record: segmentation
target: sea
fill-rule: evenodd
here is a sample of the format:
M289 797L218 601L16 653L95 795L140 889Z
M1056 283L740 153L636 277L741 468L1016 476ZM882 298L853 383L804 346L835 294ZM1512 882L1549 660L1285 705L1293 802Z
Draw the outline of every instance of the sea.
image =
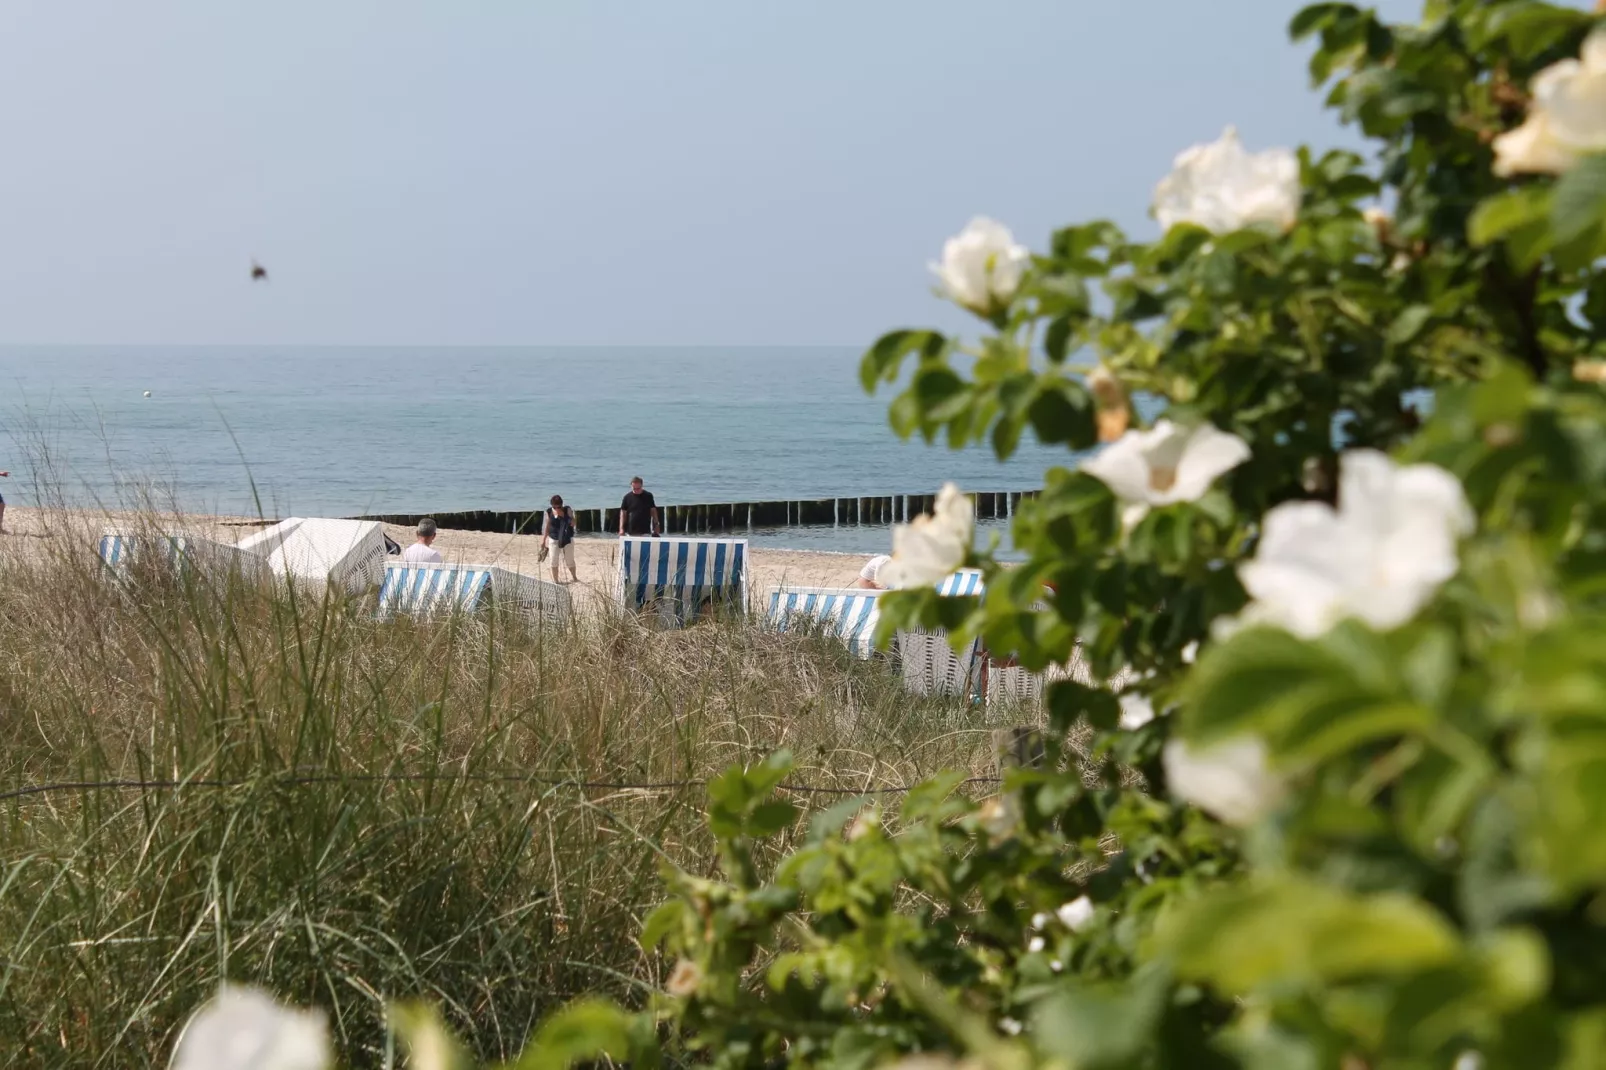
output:
M1076 454L1027 441L1004 463L984 444L957 450L898 438L887 421L890 388L867 396L857 378L860 350L846 347L11 347L0 347L0 469L12 471L0 490L12 505L58 500L87 507L136 507L147 501L196 513L325 516L540 509L555 492L576 508L616 505L635 474L667 505L933 493L948 479L972 492L1038 489L1047 467L1075 464ZM885 525L831 525L757 529L748 534L756 545L864 554L886 549ZM1009 556L1007 522L980 524L982 543L996 535Z

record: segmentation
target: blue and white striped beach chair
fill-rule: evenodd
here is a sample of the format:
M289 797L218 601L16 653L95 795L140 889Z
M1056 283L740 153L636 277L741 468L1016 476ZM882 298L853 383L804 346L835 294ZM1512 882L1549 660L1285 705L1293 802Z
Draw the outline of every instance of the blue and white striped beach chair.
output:
M474 565L423 564L387 562L379 595L378 614L382 619L399 613L424 618L474 611L495 603L511 608L536 624L563 624L569 620L571 604L568 591L557 585L494 566Z
M138 554L139 537L130 533L107 531L101 535L98 545L98 555L104 566L114 571L119 571L128 568Z
M868 659L874 651L873 640L879 617L879 591L861 589L809 588L778 588L771 591L768 603L767 619L778 631L786 631L791 621L806 619L826 633L841 639L855 656Z
M684 623L721 607L746 611L747 540L679 537L654 538L626 536L620 539L618 589L624 608L656 611L664 617Z
M469 565L415 564L386 562L379 595L379 617L384 618L398 613L420 617L428 617L475 610L488 601L492 572L488 567Z

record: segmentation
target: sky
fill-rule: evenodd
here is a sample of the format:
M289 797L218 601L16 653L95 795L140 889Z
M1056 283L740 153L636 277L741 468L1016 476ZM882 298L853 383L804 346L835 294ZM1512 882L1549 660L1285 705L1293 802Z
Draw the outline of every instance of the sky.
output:
M959 327L962 317L932 296L928 264L972 215L992 215L1038 249L1057 226L1103 217L1149 235L1149 194L1178 151L1236 124L1248 146L1352 144L1307 85L1305 48L1288 44L1284 27L1301 4L1282 0L530 0L280 0L251 4L196 0L5 0L0 5L0 342L29 344L620 345L865 344L892 326ZM1386 16L1415 18L1413 0L1384 0ZM268 268L267 284L249 282L253 259Z

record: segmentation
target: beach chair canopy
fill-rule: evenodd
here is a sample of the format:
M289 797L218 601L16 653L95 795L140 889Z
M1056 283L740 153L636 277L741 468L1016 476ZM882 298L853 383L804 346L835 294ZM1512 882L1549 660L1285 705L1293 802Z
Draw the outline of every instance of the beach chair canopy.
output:
M785 631L799 621L811 621L826 633L841 639L855 656L868 659L874 651L873 639L879 616L879 596L883 593L874 589L800 588L778 588L770 591L766 616L769 623L778 630Z
M350 591L359 591L381 582L385 553L384 529L376 522L292 517L239 541L236 548L265 558L274 574L320 584L329 583Z
M667 618L685 622L723 606L745 612L747 552L746 539L674 538L627 537L620 538L618 590L622 604L629 609L655 609Z

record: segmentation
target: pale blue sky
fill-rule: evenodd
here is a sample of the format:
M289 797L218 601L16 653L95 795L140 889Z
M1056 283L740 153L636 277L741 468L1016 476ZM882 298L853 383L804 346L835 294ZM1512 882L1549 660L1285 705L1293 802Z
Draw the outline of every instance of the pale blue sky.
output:
M1281 0L583 0L266 0L5 0L0 5L0 342L435 344L865 343L892 325L961 322L931 295L926 264L973 214L994 215L1038 247L1056 225L1103 216L1146 232L1149 192L1178 150L1236 123L1250 147L1341 140L1305 83L1305 50L1286 43L1285 23L1300 4ZM246 280L253 256L273 274L267 287ZM1392 18L1415 17L1414 0L1383 3Z

